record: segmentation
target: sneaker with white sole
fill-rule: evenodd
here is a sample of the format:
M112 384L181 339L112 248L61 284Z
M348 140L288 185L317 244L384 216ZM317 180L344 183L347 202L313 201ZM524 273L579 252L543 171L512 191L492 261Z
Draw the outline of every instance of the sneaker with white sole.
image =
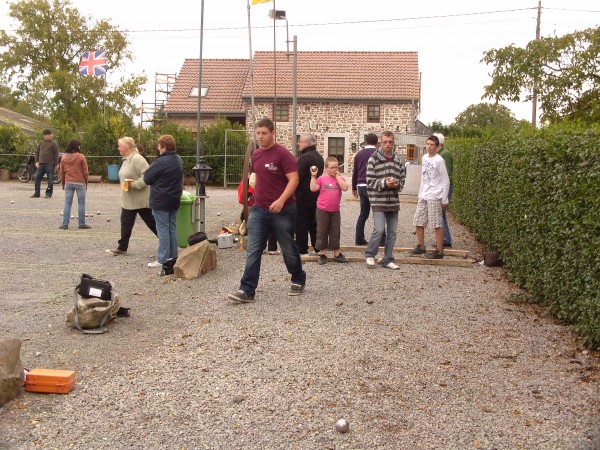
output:
M290 290L288 293L289 296L296 296L301 295L304 291L305 287L306 286L294 283L293 283L290 288Z
M385 264L383 264L383 267L394 270L397 270L401 267L399 266L393 262L389 262Z
M231 292L228 296L227 298L233 301L240 303L250 303L255 301L254 296L251 296L247 294L242 290L236 290L238 291Z
M164 264L157 262L159 261L155 261L147 264L148 269L149 268L153 268L162 267L163 265Z
M367 257L366 259L366 263L369 269L370 268L375 268L375 259L372 257Z

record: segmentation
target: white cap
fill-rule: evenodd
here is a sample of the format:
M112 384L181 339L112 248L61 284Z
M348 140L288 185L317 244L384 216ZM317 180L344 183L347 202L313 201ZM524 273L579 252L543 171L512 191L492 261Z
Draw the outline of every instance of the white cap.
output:
M443 134L439 133L434 133L433 135L437 137L438 137L439 143L441 145L443 145L445 143L445 139Z

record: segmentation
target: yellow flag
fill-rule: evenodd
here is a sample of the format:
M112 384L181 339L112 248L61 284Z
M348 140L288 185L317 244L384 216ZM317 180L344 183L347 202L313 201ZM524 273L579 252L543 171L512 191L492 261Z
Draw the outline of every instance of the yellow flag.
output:
M265 3L273 0L252 0L252 3L253 5L261 3Z

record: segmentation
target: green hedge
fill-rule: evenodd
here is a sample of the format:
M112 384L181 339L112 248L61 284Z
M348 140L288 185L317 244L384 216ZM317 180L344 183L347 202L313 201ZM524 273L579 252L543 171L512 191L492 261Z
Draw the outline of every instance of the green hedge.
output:
M449 140L447 147L454 155L454 179L455 187L452 208L460 222L471 228L479 239L486 243L489 249L499 250L506 269L511 278L530 293L534 301L542 302L560 319L572 325L587 344L596 349L600 347L600 126L585 128L571 124L563 124L539 130L527 129L504 132L478 139Z

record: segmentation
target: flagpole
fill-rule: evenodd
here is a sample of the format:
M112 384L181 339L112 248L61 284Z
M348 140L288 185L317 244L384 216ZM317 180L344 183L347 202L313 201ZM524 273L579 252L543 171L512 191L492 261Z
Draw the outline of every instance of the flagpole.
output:
M277 89L276 58L276 15L277 17L276 10L276 4L275 0L273 0L273 9L275 12L273 15L273 41L274 71L274 89L273 112L273 118L274 128L276 132L276 107Z
M255 109L254 86L254 80L253 59L252 40L251 27L250 0L247 0L248 22L248 31L249 51L250 69L249 67L250 77L250 84L251 106L251 115L250 115L252 126L253 133L252 140L254 140Z
M106 96L107 88L106 79L106 75L105 73L103 77L104 79L104 87L103 106L103 122L105 122L106 106Z

